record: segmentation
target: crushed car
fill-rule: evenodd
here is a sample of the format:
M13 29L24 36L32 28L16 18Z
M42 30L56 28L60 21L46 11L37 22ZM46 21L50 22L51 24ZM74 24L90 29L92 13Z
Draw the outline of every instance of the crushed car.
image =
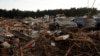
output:
M76 28L77 26L78 25L74 22L64 17L57 17L59 18L54 18L53 21L51 21L50 25L49 23L49 28L51 29L55 28L56 29L60 28L58 29L71 28Z

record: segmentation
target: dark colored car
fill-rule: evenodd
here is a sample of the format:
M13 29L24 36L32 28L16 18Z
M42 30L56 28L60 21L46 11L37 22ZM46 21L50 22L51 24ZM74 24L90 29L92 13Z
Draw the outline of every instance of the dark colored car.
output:
M99 30L100 30L100 18L95 19L96 21L96 29Z
M85 18L75 18L73 21L79 26L77 27L82 27L86 25L86 21Z
M73 20L76 24L77 22L78 27L84 27L91 28L95 28L96 26L96 20L94 19L80 18L77 18Z

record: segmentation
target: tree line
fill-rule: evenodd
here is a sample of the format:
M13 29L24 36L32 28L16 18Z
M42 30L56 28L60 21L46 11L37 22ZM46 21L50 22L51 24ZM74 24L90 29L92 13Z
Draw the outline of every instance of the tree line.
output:
M0 9L0 17L15 18L13 17L18 18L31 17L41 17L45 15L56 16L58 14L63 14L68 17L73 16L83 16L88 14L89 13L91 14L89 15L93 15L97 14L98 10L95 8L73 8L69 9L62 9L48 10L42 10L44 11L37 10L36 12L34 11L22 11L18 9L7 10L5 9ZM90 12L91 12L92 13L90 13Z

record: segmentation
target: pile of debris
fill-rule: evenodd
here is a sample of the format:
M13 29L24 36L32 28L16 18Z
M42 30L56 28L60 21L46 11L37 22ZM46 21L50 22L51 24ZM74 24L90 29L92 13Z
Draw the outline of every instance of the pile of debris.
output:
M26 24L21 22L22 21L14 20L16 21L12 20L8 21L5 20L1 20L0 27L1 25L4 27L0 28L0 33L4 32L4 34L6 35L1 34L0 37L0 56L100 56L100 31L98 30L99 31L86 30L82 28L65 29L61 29L53 30L54 31L49 30L48 26L48 22L39 22L38 24L30 25L35 27L30 28L30 26ZM7 34L9 31L10 35L11 36L7 36L5 33L6 32ZM6 27L6 26L8 26L7 30ZM13 22L15 23L11 22L11 21L15 21ZM9 22L9 24L7 24L7 22ZM16 22L16 26L14 26L15 24ZM6 21L6 22L5 24L4 22ZM20 26L17 25L19 24ZM17 29L14 29L14 28L16 28ZM19 28L21 28L22 29L19 29ZM2 30L3 28L3 32ZM18 28L17 28L16 27L18 27ZM5 31L4 30L5 28Z
M57 37L58 36L54 36L58 33L52 35L52 36L45 33L41 34L40 35L38 38L39 39L36 39L34 43L35 43L35 44L34 48L30 49L32 53L30 54L33 54L35 56L100 56L100 44L99 46L100 42L100 31L90 32L84 32L79 30L76 32L72 32L70 31L66 33L66 32L63 33L65 34Z

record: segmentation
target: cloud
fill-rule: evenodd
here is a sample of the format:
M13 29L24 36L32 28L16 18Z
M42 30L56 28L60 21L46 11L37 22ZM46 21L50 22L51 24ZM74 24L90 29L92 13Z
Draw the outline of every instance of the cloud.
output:
M38 9L42 10L49 9L58 9L62 8L63 9L67 9L68 7L68 9L72 7L77 7L75 8L83 7L87 7L88 6L87 3L88 0L0 0L0 8L10 9L15 8L17 8L21 10L35 10L36 11ZM100 4L100 0L96 0L94 7L95 7ZM89 7L91 7L93 3L94 0L89 0ZM99 5L98 8L100 8Z

